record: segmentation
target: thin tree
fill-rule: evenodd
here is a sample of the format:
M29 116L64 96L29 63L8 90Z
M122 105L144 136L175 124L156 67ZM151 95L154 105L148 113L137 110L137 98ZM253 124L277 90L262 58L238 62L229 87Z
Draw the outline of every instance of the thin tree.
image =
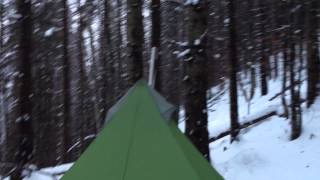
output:
M288 42L289 40L286 35L281 35L284 37L281 37L286 39L284 39L283 48L283 55L282 72L282 92L283 92L281 96L281 100L284 111L283 117L284 116L287 120L289 117L289 111L288 104L286 99L286 95L287 81L288 77L287 76L288 72L289 54L289 42ZM287 33L289 33L287 29L286 32Z
M269 61L268 57L266 53L266 29L265 31L266 26L265 25L266 21L265 8L266 8L264 3L260 2L258 6L259 10L258 9L258 14L260 22L259 21L260 27L260 36L258 36L260 43L260 58L259 56L260 61L259 63L260 73L261 93L262 96L267 95L268 91L268 81L267 83L268 73L269 69L268 68Z
M0 145L4 143L6 131L6 116L7 112L6 99L5 100L6 95L5 78L5 74L3 74L1 67L0 70ZM4 16L4 7L3 0L1 0L0 3L0 56L1 60L3 57L3 51L4 45L3 41L4 31L3 32L4 26L3 22ZM4 149L2 148L0 148L0 161L4 160L3 159L3 153ZM0 170L0 174L4 172L2 171L4 170ZM0 68L2 65L2 63L0 63ZM1 169L1 165L0 164L0 169Z
M123 54L123 38L122 25L123 17L122 19L123 9L123 4L122 0L117 0L117 6L116 13L117 17L116 26L116 34L117 42L116 40L117 47L116 51L117 61L117 74L115 79L116 79L117 86L116 96L119 97L123 94L123 90L124 90L123 86L123 82L121 77L123 73L123 61L124 63Z
M114 80L114 58L112 50L113 46L111 42L111 31L110 24L111 20L110 15L111 10L110 5L110 0L103 0L103 8L102 19L101 23L102 27L100 42L100 62L99 71L101 78L98 80L99 84L99 100L98 98L100 111L99 119L99 123L98 127L102 127L104 123L105 118L107 111L112 104L114 96L114 86L112 85Z
M318 44L317 46L318 36L317 30L318 30L317 24L318 24L317 14L318 0L312 0L307 2L307 21L306 19L307 25L306 29L307 37L307 83L308 81L307 88L307 106L309 107L313 104L315 99L317 95L317 86L319 79L319 64L318 66L319 59Z
M179 2L175 1L166 1L161 4L161 40L160 44L161 50L161 56L156 64L157 71L156 76L157 79L155 88L171 103L178 107L180 102L180 69L179 58L176 52L179 51L179 47L176 43L181 40L180 33L179 23L181 23L181 14L182 14ZM173 120L174 118L178 124L178 110L173 115Z
M81 152L83 152L89 144L89 141L85 141L87 136L93 135L96 130L96 126L95 121L91 120L93 119L93 115L91 110L89 106L87 105L91 104L90 100L90 96L88 84L88 80L86 68L85 53L86 47L85 47L83 34L85 29L86 29L88 22L86 21L84 8L88 6L86 6L81 4L81 0L78 0L78 10L79 16L78 31L77 46L78 52L79 76L79 106L80 114L79 118L80 122L79 121L80 127L79 125L80 131L80 148Z
M233 0L230 0L228 4L229 16L230 21L229 28L229 34L230 38L229 42L230 66L229 74L230 78L230 107L231 129L231 142L235 140L236 140L237 137L239 133L239 125L240 127L238 120L238 103L237 82L237 69L238 65L237 48L237 31L235 16L235 4Z
M291 140L295 140L296 139L300 136L302 127L301 126L302 120L300 102L300 92L298 91L296 77L295 69L296 69L296 58L296 47L295 49L296 41L296 37L294 34L295 29L292 27L295 27L297 18L296 15L296 11L291 11L289 21L290 19L289 25L290 23L290 35L289 39L290 43L290 64L289 62L290 80L291 104L291 130L292 128L291 136ZM294 0L290 0L290 6L293 10L295 8L296 4Z
M65 149L64 153L65 153L63 158L65 162L69 162L71 159L68 152L68 148L72 146L72 144L70 132L71 132L70 125L71 115L70 108L71 102L70 104L71 99L70 94L70 70L69 49L69 13L68 0L62 0L63 6L63 78L64 76L63 82L63 86L64 102L63 106L64 110L64 145Z
M128 64L127 62L128 68L128 87L132 86L135 82L143 77L143 46L144 40L143 27L142 4L142 0L127 0L127 36L128 46L127 44L128 51L127 56Z
M98 109L99 111L97 100L99 97L98 98L97 81L97 73L96 73L98 70L96 56L96 51L94 34L93 30L92 25L89 25L88 29L89 33L90 48L91 56L91 61L92 63L90 72L90 76L91 80L90 79L91 88L90 93L92 97L93 109L94 114L92 115L94 116L93 118L96 125L94 134L97 134L98 132L99 114Z
M3 44L4 32L4 23L3 25L4 17L4 7L3 0L1 0L0 3L0 56L1 58L3 54L4 42Z

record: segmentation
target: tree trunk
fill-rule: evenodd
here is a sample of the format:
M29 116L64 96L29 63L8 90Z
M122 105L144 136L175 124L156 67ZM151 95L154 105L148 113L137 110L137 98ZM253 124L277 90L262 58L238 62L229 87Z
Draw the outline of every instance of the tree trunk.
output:
M128 85L129 87L135 84L136 82L137 81L143 77L143 45L144 39L143 28L142 5L142 0L127 0L127 9L128 7L127 14L127 30L128 52L127 56L128 60Z
M122 76L124 72L123 63L124 62L123 55L123 39L122 26L122 22L123 18L122 17L123 7L122 0L117 0L117 23L117 62L117 73L116 77L117 81L117 86L118 90L116 92L117 99L121 97L123 95L124 91L125 90L123 81Z
M260 18L261 30L260 43L261 43L260 46L260 76L261 90L261 94L262 96L267 95L268 91L268 85L267 78L269 73L268 72L269 69L268 68L269 60L266 54L266 41L265 22L265 11L264 9L265 7L263 3L259 3L259 16L262 18Z
M185 46L185 52L187 52L183 60L183 91L184 89L183 97L186 121L186 133L189 138L206 159L210 160L209 154L208 133L207 124L208 126L207 117L207 100L206 96L207 84L207 69L206 71L207 63L206 45L207 37L207 5L208 5L206 0L201 0L197 3L193 3L185 4L186 11L186 30L187 46Z
M238 65L237 48L237 30L235 16L235 5L234 1L230 0L228 4L229 16L230 20L229 29L229 34L230 38L229 42L230 66L230 73L229 71L230 79L230 107L231 129L231 142L235 140L236 140L237 137L239 133L238 111L238 103L237 82L237 69Z
M88 84L91 84L90 95L91 93L93 107L92 108L94 113L92 118L95 125L94 134L97 134L98 132L99 126L98 128L99 118L99 109L97 101L99 97L98 98L97 81L97 76L96 72L98 71L96 59L96 48L94 44L94 33L91 25L88 27L90 43L91 59L92 63L90 72L91 82Z
M296 13L292 12L293 13L290 13L290 61L290 81L291 89L290 87L291 97L291 131L292 129L291 136L291 140L295 140L296 139L300 136L301 132L301 120L300 101L300 93L297 89L296 77L295 73L296 65L295 67L296 61L296 52L295 47L296 37L294 34L294 28L296 24ZM291 8L294 8L296 5L294 0L291 0L290 5Z
M1 0L0 3L0 39L1 37L0 42L0 56L2 59L4 45L3 41L4 35L4 23L3 25L4 17L4 7L3 0Z
M283 66L282 73L283 71L282 87L282 91L284 92L281 97L282 103L284 110L284 117L288 119L289 115L289 112L287 102L285 98L286 96L286 89L287 79L288 63L289 60L288 55L288 41L289 40L285 39L283 50L283 56L284 54L283 62Z
M19 35L19 43L18 52L19 70L21 75L18 80L20 85L19 98L19 111L20 119L17 121L20 135L19 147L17 151L17 155L16 160L17 166L11 177L12 180L22 180L23 176L22 172L25 165L30 163L33 156L33 137L32 116L32 103L31 99L32 89L32 77L31 73L32 63L32 20L31 1L27 0L16 0L17 6L17 12L22 16L18 19Z
M157 68L157 72L156 76L158 77L156 83L156 89L171 103L178 107L180 100L180 76L180 71L179 60L176 52L179 50L177 43L180 39L179 34L179 21L181 17L181 11L178 10L179 4L175 2L168 1L161 4L161 20L162 18L161 27L161 58L158 62L156 68ZM173 118L178 124L178 113L175 113Z
M78 51L79 73L79 110L80 110L78 118L79 118L80 129L80 146L79 146L82 153L88 146L90 141L84 141L87 137L92 135L94 134L96 130L96 126L95 121L92 120L93 116L90 105L91 105L90 95L89 90L88 83L88 79L86 71L85 58L85 50L84 39L83 35L86 25L83 11L85 6L81 5L79 0L78 3L79 18L78 33L78 39L77 43Z
M314 102L317 95L317 86L319 79L319 68L318 66L319 56L317 43L318 39L317 29L318 31L317 22L317 11L318 1L316 0L310 0L312 1L306 3L308 3L307 14L307 21L306 19L307 25L307 83L308 81L307 90L307 106L310 107Z
M64 110L64 148L65 146L64 154L65 152L64 157L63 156L65 162L69 162L72 159L70 155L67 151L72 145L70 123L71 118L70 115L71 115L70 108L71 103L70 88L70 71L69 48L69 13L68 0L62 0L63 2L63 78L64 76L63 83L63 88L64 102L63 106Z
M113 51L114 47L112 43L111 32L111 20L110 13L111 15L111 10L110 6L111 2L110 0L104 0L103 3L104 11L103 9L102 28L100 42L100 64L99 68L100 78L98 79L99 85L99 109L100 107L99 123L98 127L103 127L105 118L108 110L113 104L116 99L116 95L114 87L116 86L115 79L115 60Z

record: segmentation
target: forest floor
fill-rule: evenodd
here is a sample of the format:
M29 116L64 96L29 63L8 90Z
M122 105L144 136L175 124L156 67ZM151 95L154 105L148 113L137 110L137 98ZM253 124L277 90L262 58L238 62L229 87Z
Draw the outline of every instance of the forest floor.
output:
M285 179L296 180L306 179L307 180L313 180L320 176L319 167L320 169L320 140L320 125L319 121L320 117L320 99L318 99L314 105L308 109L302 103L303 113L303 132L300 138L294 141L290 141L290 121L284 118L274 116L260 123L254 125L241 131L238 142L230 143L230 137L226 136L210 144L212 164L221 174L227 180L281 180ZM247 122L271 111L275 111L279 114L283 113L280 96L271 101L269 100L280 92L282 87L280 79L269 82L269 94L261 98L260 91L257 90L248 108L248 102L244 99L243 90L239 90L239 116L242 123ZM210 136L213 137L229 129L229 93L226 85L212 88L213 97L208 101L209 113L209 126ZM58 167L44 169L40 171L32 173L26 180L52 180L52 178L45 173L54 174L58 174L70 168L71 164ZM302 94L302 98L305 98L306 85L302 84L301 90ZM179 126L182 130L184 125L183 120ZM287 100L289 100L289 92L286 93Z
M271 117L265 121L241 131L240 136L240 141L231 144L229 135L210 144L211 158L214 166L226 180L281 180L286 179L295 180L299 180L303 179L308 180L318 179L320 175L320 147L320 125L319 121L320 117L320 98L311 108L307 109L305 104L302 104L303 112L303 131L301 137L294 141L290 141L290 136L291 128L289 120L276 116ZM239 116L242 123L253 119L271 111L275 111L279 114L283 113L280 96L272 101L268 101L276 94L281 92L281 81L274 80L269 82L269 94L263 98L257 90L255 97L252 99L250 113L248 113L248 104L245 100L243 94L239 91ZM210 108L209 117L209 130L212 137L229 128L229 95L227 91ZM306 85L302 84L301 90L302 94L302 98L305 98ZM219 92L219 88L213 88L212 91ZM286 95L289 101L289 90Z

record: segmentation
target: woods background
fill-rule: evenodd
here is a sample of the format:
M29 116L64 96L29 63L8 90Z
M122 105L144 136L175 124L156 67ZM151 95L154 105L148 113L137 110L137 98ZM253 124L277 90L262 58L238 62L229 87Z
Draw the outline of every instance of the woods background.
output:
M233 140L239 140L237 136L241 128L238 122L237 99L239 91L243 94L248 102L257 94L268 95L268 82L281 77L283 91L279 95L283 98L284 116L292 121L291 139L297 139L301 132L301 103L306 101L308 106L312 105L318 93L319 69L318 35L319 15L319 0L161 0L15 0L0 0L0 175L11 175L13 180L17 180L23 178L22 169L33 167L41 168L75 161L95 137L103 127L107 111L139 78L148 77L152 49L155 53L156 63L155 67L156 75L155 88L170 102L184 110L186 127L186 135L209 160L209 139L207 127L207 96L220 96L206 93L213 86L230 86L231 134ZM305 100L300 95L301 81L307 81L308 92ZM290 91L290 101L285 98L285 91ZM177 111L175 118L179 120Z

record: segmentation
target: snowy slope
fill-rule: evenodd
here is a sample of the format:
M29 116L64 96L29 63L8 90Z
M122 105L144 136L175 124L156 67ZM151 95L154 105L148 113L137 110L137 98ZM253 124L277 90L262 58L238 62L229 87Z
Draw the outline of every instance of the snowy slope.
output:
M273 118L269 121L253 128L241 136L241 142L230 145L228 137L221 139L216 142L211 144L211 155L214 165L225 178L227 180L282 180L286 179L295 180L302 180L300 179L311 180L318 179L320 176L320 161L319 163L320 155L320 146L319 135L320 125L317 119L320 118L320 113L309 112L305 117L304 128L304 132L298 140L292 142L288 141L289 133L289 126L288 122L278 118ZM320 108L320 102L318 101L318 108Z
M295 180L312 180L320 178L320 148L320 143L319 139L320 135L320 125L319 121L320 117L320 99L318 99L315 105L308 109L303 106L303 133L301 137L294 141L289 141L290 133L290 121L276 116L258 125L241 132L240 141L230 145L230 137L228 136L215 142L210 145L213 164L218 171L223 175L226 180L282 180L286 179ZM260 98L259 92L253 100L251 107L251 113L247 114L247 104L241 94L239 100L239 111L241 122L246 121L262 114L267 111L276 110L281 114L281 103L280 98L270 102L269 99L277 93L281 91L281 83L276 81L270 83L270 92L268 96ZM216 110L209 113L210 122L209 129L211 136L215 136L229 127L229 116L228 93L225 93L221 98L211 109ZM302 85L302 96L304 96L306 87Z
M42 170L33 173L28 177L23 179L26 180L57 180L61 178L61 173L65 172L73 165L71 164L67 164L63 165L55 167L42 169ZM7 178L3 180L9 180L9 178Z

